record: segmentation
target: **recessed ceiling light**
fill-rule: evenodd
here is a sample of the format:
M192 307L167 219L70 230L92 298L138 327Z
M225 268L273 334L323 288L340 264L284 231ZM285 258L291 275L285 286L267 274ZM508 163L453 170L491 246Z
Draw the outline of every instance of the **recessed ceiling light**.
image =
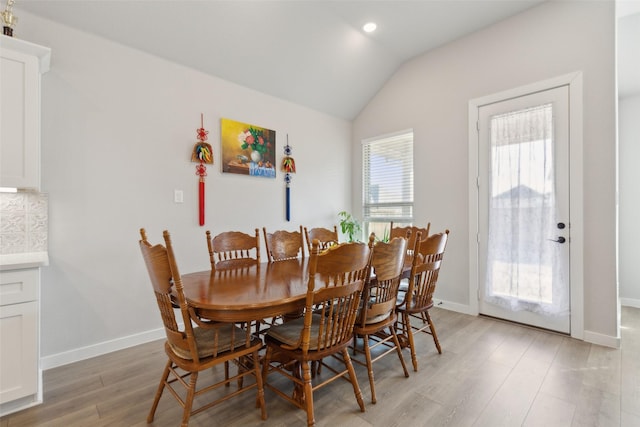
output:
M374 32L377 27L377 26L375 23L371 22L368 23L367 23L363 26L363 30L368 33Z

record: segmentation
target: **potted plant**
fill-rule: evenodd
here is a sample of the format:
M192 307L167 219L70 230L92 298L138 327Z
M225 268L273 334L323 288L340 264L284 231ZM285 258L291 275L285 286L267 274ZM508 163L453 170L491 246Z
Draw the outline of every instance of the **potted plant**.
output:
M338 214L340 227L342 232L347 238L349 242L359 241L361 236L361 226L357 219L355 219L349 212L343 211Z
M390 241L390 231L385 227L382 238L378 238L376 235L376 241L379 241L387 243Z

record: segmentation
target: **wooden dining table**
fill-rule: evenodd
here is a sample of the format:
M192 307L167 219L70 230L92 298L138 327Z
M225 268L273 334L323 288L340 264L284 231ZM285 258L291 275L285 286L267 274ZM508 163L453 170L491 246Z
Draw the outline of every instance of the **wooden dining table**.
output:
M222 322L250 322L290 314L295 317L304 309L308 283L309 257L275 262L269 262L197 272L182 275L182 282L187 303L194 308L201 318ZM403 269L403 277L407 277L411 269L412 257L407 256Z
M303 258L269 263L268 262L238 267L203 271L186 274L181 277L187 303L194 308L200 317L221 322L249 322L302 311L304 307L308 284L308 257Z

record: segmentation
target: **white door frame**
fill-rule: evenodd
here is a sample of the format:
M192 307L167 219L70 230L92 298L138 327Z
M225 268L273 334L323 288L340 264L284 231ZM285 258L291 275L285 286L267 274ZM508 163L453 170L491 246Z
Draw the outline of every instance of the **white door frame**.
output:
M478 216L479 212L478 193L478 132L477 127L479 107L492 103L533 93L564 85L569 85L569 150L570 176L569 199L570 205L569 218L571 241L570 270L571 316L571 336L578 339L583 339L584 332L583 263L584 242L583 195L583 84L582 71L569 74L470 100L468 105L469 183L469 309L471 314L479 315L478 297L479 293L479 254L478 241L479 231Z

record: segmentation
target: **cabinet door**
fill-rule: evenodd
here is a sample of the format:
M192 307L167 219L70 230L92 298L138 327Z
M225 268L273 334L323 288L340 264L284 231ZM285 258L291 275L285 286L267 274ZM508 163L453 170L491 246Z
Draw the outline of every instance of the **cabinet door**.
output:
M40 78L38 57L9 49L3 46L0 56L0 187L9 187L33 189L39 189L40 139Z
M37 326L38 321L37 312L37 302L31 302L4 306L0 306L0 404L8 402L37 393L38 383L38 357Z

